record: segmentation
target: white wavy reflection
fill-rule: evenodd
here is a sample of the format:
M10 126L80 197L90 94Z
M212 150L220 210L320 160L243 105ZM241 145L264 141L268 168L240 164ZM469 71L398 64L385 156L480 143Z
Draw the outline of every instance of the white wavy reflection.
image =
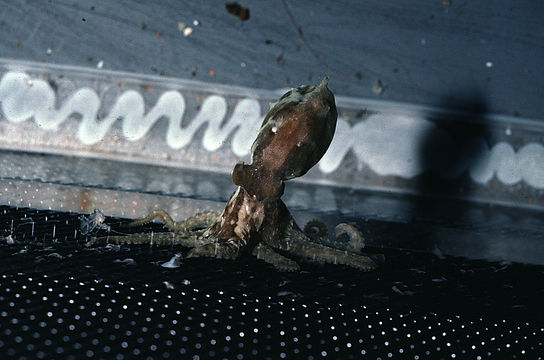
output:
M130 141L142 139L160 118L168 119L166 142L172 149L180 149L191 142L195 134L202 126L207 126L201 143L206 151L217 151L231 135L231 148L236 156L247 155L263 117L260 105L256 99L244 98L237 103L229 119L224 121L227 114L227 103L224 97L215 94L206 97L194 118L183 127L182 122L186 109L185 99L179 91L171 90L162 93L152 108L146 113L144 97L136 90L128 90L119 95L107 116L99 120L97 116L101 106L101 100L94 89L84 87L77 90L60 105L54 90L46 81L32 78L24 72L11 71L4 74L0 82L0 99L5 119L13 123L18 123L31 119L42 129L55 130L71 115L76 114L81 117L77 133L78 140L85 145L95 144L103 139L114 122L121 121L123 136ZM379 175L386 176L391 175L412 178L431 168L447 178L455 178L467 171L475 182L485 184L495 176L505 185L513 185L523 180L532 187L544 189L544 146L539 143L524 144L517 152L506 142L495 143L491 148L483 138L476 138L460 147L452 141L451 137L423 117L395 115L380 113L371 116L352 126L346 121L338 121L336 133L331 146L319 164L319 169L324 173L334 172L340 167L345 157L351 150L362 166L367 166ZM422 160L421 142L431 137L439 143L438 160L430 166ZM453 158L455 166L449 166Z

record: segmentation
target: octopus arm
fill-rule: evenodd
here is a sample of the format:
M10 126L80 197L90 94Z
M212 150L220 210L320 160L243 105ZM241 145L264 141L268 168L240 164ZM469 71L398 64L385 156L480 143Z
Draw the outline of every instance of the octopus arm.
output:
M270 246L264 243L260 243L253 249L252 254L258 258L272 265L277 269L281 271L288 271L290 272L297 271L301 268L295 261L288 258L278 253Z
M213 211L207 211L198 213L180 222L175 222L167 212L161 209L159 209L151 212L150 214L143 218L132 222L127 226L134 227L150 223L155 220L160 220L168 230L175 232L184 232L208 227L214 224L218 220L220 213Z
M203 237L204 230L198 230L200 231L186 232L182 233L176 232L166 232L150 233L132 234L129 236L115 236L93 237L85 244L88 246L110 244L124 244L128 245L133 244L147 244L163 246L168 245L180 245L188 247L199 247L209 242L209 240Z
M343 264L364 271L369 271L378 267L376 263L369 257L337 249L313 242L292 222L286 232L282 243L286 244L285 249L288 253L301 257L314 262L322 262L334 264Z

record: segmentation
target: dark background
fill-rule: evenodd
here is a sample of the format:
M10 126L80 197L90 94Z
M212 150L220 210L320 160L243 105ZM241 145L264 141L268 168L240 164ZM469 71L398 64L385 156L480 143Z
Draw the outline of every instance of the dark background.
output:
M332 75L331 88L339 95L389 100L454 108L468 108L473 97L485 104L487 112L539 119L544 118L544 20L544 3L539 1L444 1L440 0L394 1L321 1L305 0L243 1L239 4L249 9L249 18L244 21L226 11L225 1L150 0L146 1L26 1L0 0L0 57L93 67L103 60L103 69L121 70L261 88L284 88L317 81L326 74ZM180 22L194 28L193 34L187 37L177 28ZM191 25L195 19L199 26Z

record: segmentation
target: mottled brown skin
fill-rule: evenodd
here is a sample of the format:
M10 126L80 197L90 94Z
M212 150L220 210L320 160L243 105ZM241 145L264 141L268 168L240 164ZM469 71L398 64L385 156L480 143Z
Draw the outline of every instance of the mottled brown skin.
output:
M139 225L159 218L171 232L154 234L153 242L157 244L179 243L193 248L186 257L210 257L235 260L241 252L248 252L284 271L296 271L300 265L282 254L291 254L313 261L344 264L366 271L373 269L377 266L373 260L366 256L330 247L311 241L297 225L280 197L283 193L284 181L303 175L321 159L332 140L336 124L337 114L333 95L327 87L328 76L319 85L299 87L288 92L275 103L265 118L252 148L252 164L237 164L232 172L233 182L239 185L221 214L207 213L198 214L184 221L175 223L165 211L158 210L133 225ZM118 243L140 243L149 240L149 235L115 236L91 240L91 244L105 240ZM350 238L363 239L354 228L348 234Z
M233 182L237 185L243 186L250 194L255 195L260 199L269 198L279 198L283 193L284 181L303 175L318 162L325 153L331 143L336 126L337 116L334 95L327 87L328 76L319 85L298 87L283 95L266 116L255 141L252 146L252 164L248 165L243 163L237 164L232 173ZM300 101L288 101L291 99Z

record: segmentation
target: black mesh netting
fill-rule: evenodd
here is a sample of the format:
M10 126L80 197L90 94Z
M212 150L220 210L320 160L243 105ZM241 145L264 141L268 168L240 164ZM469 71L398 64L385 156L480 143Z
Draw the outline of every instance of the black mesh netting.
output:
M303 263L301 273L281 273L265 263L250 257L234 261L203 259L184 260L180 267L172 269L159 266L178 252L187 253L185 248L151 248L147 246L133 246L86 248L79 227L78 215L35 210L0 207L0 255L0 359L339 359L417 359L542 358L544 335L544 268L510 263L496 263L380 249L386 256L386 263L375 272L364 273L342 266ZM114 230L123 220L107 219ZM152 225L155 231L161 230L161 225Z

